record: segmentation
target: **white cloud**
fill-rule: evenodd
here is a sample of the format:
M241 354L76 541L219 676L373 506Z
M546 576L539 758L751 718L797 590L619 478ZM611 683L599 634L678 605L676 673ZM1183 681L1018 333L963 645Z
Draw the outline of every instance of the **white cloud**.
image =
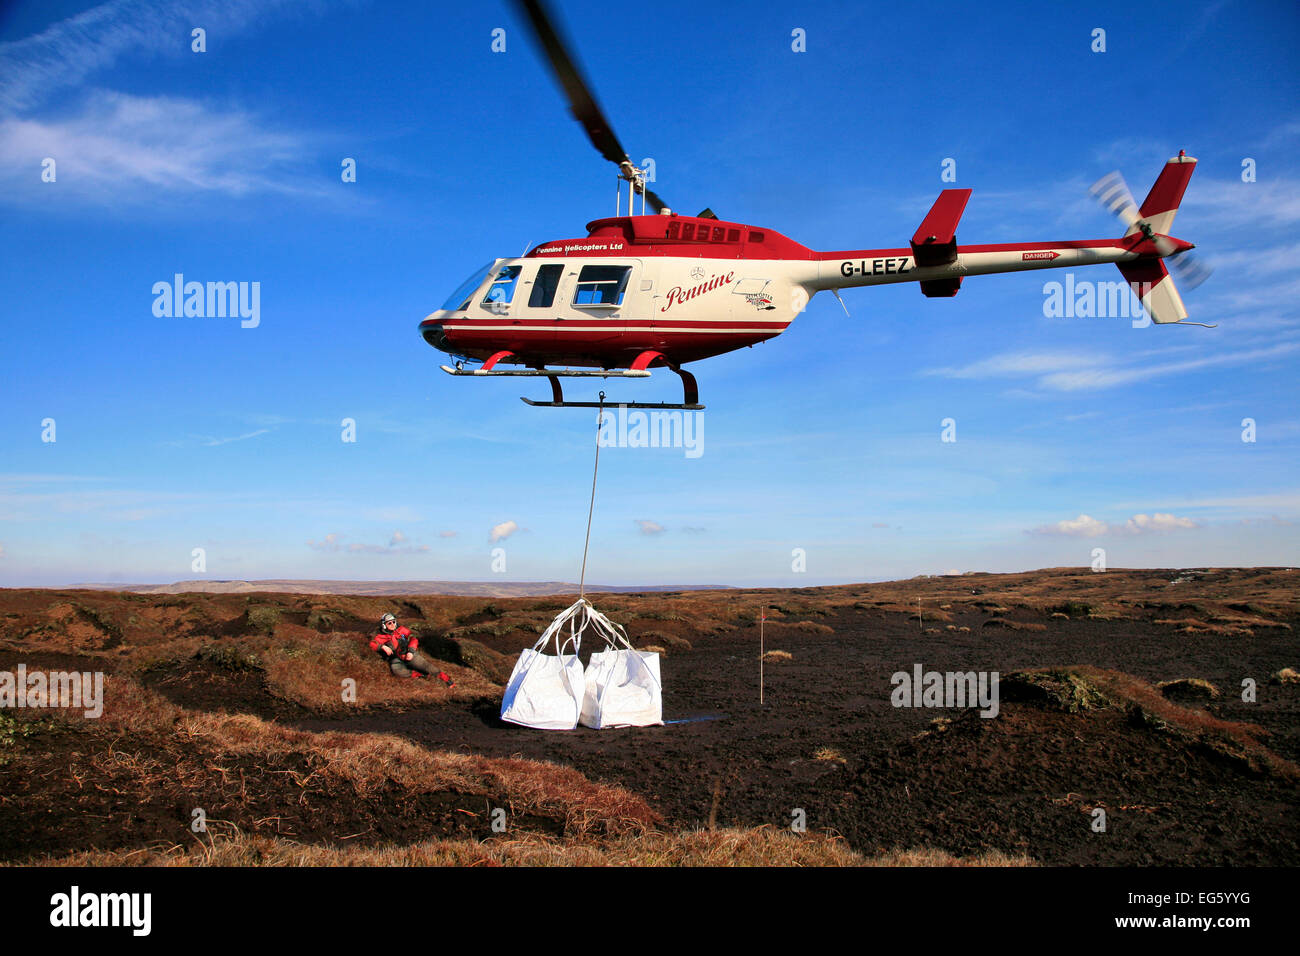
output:
M459 532L452 530L445 530L439 532L439 538L452 538L457 536Z
M1081 537L1096 537L1105 533L1108 529L1107 523L1081 513L1077 518L1059 521L1054 524L1042 526L1035 529L1032 533L1052 535L1059 535Z
M666 529L656 521L640 519L642 520L635 520L641 534L651 536L663 533Z
M389 546L394 547L404 543L409 539L399 530L398 531L394 531L390 539Z
M324 536L323 540L319 542L308 540L307 545L314 550L323 551L339 551L341 548L340 535L336 533L331 533Z
M1197 523L1190 518L1173 516L1173 514L1156 512L1152 515L1140 514L1135 515L1126 522L1125 530L1131 533L1155 532L1198 527Z
M1076 518L1059 521L1053 524L1041 526L1032 530L1034 534L1095 538L1107 534L1138 534L1196 528L1200 526L1193 519L1157 512L1150 515L1143 513L1134 515L1122 525L1114 525L1081 512Z
M518 524L513 520L508 520L493 526L490 533L490 540L494 543L506 539L516 532L519 528Z

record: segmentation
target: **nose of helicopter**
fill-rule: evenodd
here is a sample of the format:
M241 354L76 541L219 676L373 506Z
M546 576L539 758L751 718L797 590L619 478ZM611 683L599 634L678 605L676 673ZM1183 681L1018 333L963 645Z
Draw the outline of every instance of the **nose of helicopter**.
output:
M440 351L450 352L448 339L442 323L426 321L421 323L421 332L426 342Z

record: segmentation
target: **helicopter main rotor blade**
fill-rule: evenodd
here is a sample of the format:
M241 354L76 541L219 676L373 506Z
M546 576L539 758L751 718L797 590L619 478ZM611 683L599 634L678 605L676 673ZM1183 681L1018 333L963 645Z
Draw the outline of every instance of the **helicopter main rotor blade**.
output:
M544 0L515 0L525 13L558 81L564 90L574 116L583 126L591 142L604 158L624 169L624 165L632 166L631 160L595 99L586 81L559 34ZM623 178L631 178L635 188L658 213L667 206L656 194L641 183L625 174Z

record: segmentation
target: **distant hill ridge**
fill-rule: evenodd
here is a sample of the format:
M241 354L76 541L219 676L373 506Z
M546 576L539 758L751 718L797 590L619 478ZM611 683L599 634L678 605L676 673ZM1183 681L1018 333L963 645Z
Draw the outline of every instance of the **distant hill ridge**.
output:
M254 581L234 580L193 580L161 585L143 584L95 583L76 584L74 588L121 591L146 594L219 593L245 593L268 592L306 594L333 594L359 596L419 595L437 594L442 595L501 597L526 597L578 593L578 584L568 582L466 582L444 581L351 581L271 579ZM664 592L728 589L723 585L683 585L629 586L587 585L586 590L592 592Z

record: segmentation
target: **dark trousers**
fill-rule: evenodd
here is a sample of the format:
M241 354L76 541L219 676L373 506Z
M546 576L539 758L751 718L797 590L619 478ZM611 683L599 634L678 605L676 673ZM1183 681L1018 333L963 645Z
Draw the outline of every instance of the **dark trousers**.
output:
M437 673L437 669L432 661L421 652L417 650L412 653L412 659L408 661L401 660L395 653L389 661L390 670L394 676L405 678L414 676L414 672L422 673L427 677Z

